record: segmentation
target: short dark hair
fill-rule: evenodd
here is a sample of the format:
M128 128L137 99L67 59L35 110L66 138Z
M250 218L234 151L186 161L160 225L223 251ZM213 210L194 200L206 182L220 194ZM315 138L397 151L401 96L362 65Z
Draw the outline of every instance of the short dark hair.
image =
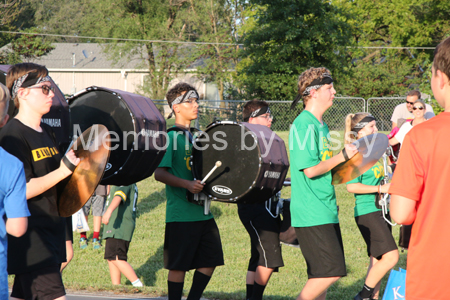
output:
M269 105L268 103L262 100L251 100L253 101L249 101L244 105L243 112L243 118L244 122L248 122L250 117L251 113L258 109L262 108L263 107L268 107Z
M417 99L421 99L421 95L420 91L416 90L411 90L413 91L409 91L407 94L407 97L416 96L419 98Z
M444 40L435 48L434 55L433 64L435 71L439 70L445 74L446 74L449 79L450 79L450 37Z
M187 92L191 90L196 90L194 87L189 84L184 82L180 82L174 86L167 92L166 97L168 103L171 109L172 107L172 102L184 92Z

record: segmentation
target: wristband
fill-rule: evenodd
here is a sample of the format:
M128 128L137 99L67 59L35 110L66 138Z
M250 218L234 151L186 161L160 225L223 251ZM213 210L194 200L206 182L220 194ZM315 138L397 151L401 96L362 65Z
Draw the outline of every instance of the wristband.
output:
M71 162L70 161L65 155L62 160L62 161L69 170L71 170L71 172L74 172L75 168L76 170L76 165L75 165Z
M341 150L343 151L341 151L346 162L347 161L349 160L349 158L347 154L345 147L344 149Z

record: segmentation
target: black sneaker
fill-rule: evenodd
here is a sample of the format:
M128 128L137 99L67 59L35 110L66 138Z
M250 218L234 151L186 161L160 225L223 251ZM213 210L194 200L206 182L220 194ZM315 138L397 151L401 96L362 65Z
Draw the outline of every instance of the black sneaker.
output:
M354 297L354 300L370 300L373 298L368 297L370 298L362 298L359 293Z

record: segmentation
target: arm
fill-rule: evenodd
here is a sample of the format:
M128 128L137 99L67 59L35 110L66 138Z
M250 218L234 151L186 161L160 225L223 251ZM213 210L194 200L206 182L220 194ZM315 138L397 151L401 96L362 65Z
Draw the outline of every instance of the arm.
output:
M167 171L167 168L158 167L155 171L155 179L165 184L170 186L183 188L188 190L192 193L194 194L198 193L203 189L203 185L200 180L193 180L193 181L182 179L173 175Z
M119 196L115 196L111 201L111 203L106 211L102 217L102 223L106 225L109 223L109 220L111 216L114 211L120 204L122 200L123 199Z
M400 224L409 225L413 223L416 217L417 210L416 209L416 201L402 196L396 195L392 195L390 203L390 214L394 221Z
M27 231L28 219L27 217L20 217L18 218L8 218L6 221L6 229L7 233L15 237L19 237L21 236Z
M394 137L390 139L389 140L389 145L392 146L399 144L399 141Z
M397 123L393 121L392 122L392 128L393 130L396 126L397 128Z
M65 164L61 161L59 168L41 177L36 178L32 178L26 185L26 196L27 200L28 200L41 194L48 190L54 186L59 182L65 178L72 174L72 171L67 168ZM80 161L80 159L75 156L73 150L70 150L66 155L73 164L77 166Z
M347 185L347 191L351 193L359 194L363 194L378 193L379 189L379 185L374 186L370 185L366 185L361 183L352 183ZM381 186L381 193L387 193L389 189L390 185L390 182L386 184Z
M347 161L344 157L343 152L340 152L339 154L329 159L320 162L316 165L312 167L303 170L305 174L308 178L313 178L328 172L336 166L342 162ZM345 150L347 153L349 159L353 157L358 151L354 145L350 144L346 144L345 146Z

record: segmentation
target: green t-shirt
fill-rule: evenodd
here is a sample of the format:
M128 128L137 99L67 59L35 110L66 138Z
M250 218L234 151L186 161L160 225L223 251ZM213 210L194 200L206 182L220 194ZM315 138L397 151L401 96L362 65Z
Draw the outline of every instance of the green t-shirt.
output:
M130 242L132 238L135 227L136 215L136 205L138 197L138 190L136 184L132 184L127 186L112 186L105 206L105 210L109 207L114 197L118 196L123 200L120 204L113 212L108 224L104 226L103 233L103 239L110 238L125 240Z
M305 175L303 170L307 168L312 167L333 156L329 139L330 139L328 126L325 123L321 124L314 115L308 111L304 110L295 120L290 130L289 137L289 141L291 172L291 214L293 227L308 227L329 224L334 224L339 223L336 201L335 190L331 183L332 179L331 171L316 177L310 179Z
M371 193L369 194L354 194L356 201L355 200L354 215L355 217L375 212L381 210L376 207L375 202L376 193ZM384 166L378 161L372 168L367 171L362 175L346 183L348 184L355 183L361 183L367 185L375 186L379 185L384 176Z
M192 144L183 132L171 131L168 134L168 146L165 154L159 166L167 169L169 173L177 177L188 180L193 180L193 176L191 170L190 161L192 150ZM183 188L166 185L166 196L167 200L166 213L166 223L171 222L188 222L208 220L213 218L212 214L204 215L204 208L187 200L186 195L187 190Z

